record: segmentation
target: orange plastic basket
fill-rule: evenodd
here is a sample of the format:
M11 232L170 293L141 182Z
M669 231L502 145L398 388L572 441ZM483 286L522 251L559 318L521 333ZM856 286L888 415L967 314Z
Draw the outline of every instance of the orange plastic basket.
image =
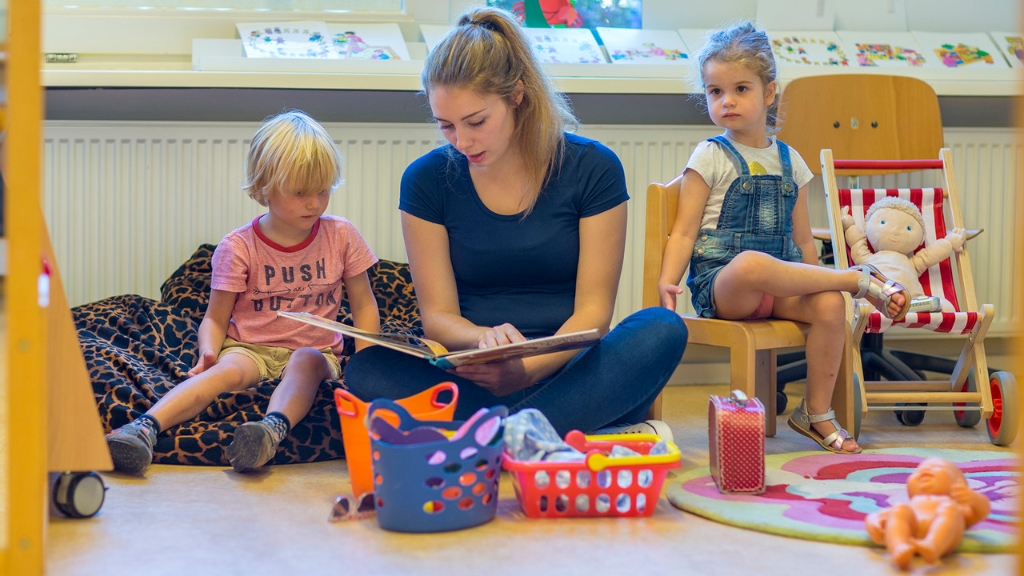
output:
M681 455L674 443L668 442L669 454L649 456L648 452L661 438L655 435L641 434L584 436L580 431L570 431L565 442L587 455L584 462L546 462L518 461L511 458L508 453L503 454L503 468L509 472L518 500L527 516L539 518L584 517L627 517L650 516L655 508L668 470L679 467ZM610 458L608 454L615 445L627 447L641 454L637 456Z
M373 478L370 451L370 440L365 421L369 404L360 400L345 389L337 388L335 392L335 402L339 416L346 459L354 495L358 496L373 491ZM445 382L436 385L416 395L394 401L417 419L427 421L451 421L457 404L458 396L458 388L454 382ZM438 402L438 396L445 391L450 391L452 397L448 403Z

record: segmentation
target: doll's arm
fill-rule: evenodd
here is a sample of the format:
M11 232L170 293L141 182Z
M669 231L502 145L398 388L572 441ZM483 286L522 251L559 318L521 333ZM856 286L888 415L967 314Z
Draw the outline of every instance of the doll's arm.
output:
M860 264L867 260L872 254L868 247L865 233L856 224L850 213L849 207L843 207L842 212L841 221L844 231L845 240L850 249L851 256L854 264Z
M930 267L944 260L950 256L954 249L952 243L948 240L944 238L938 240L915 253L910 259L917 275L921 274Z
M966 526L969 527L979 522L984 519L989 515L991 507L989 500L986 496L973 490L964 483L958 482L951 487L950 495L957 503L964 517Z

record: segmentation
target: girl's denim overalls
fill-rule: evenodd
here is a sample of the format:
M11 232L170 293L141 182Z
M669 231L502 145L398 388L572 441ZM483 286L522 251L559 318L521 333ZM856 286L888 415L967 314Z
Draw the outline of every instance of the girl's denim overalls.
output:
M740 252L746 250L756 250L783 260L802 261L801 249L792 242L792 214L799 190L792 176L792 168L788 146L781 141L777 141L783 175L751 175L747 162L723 135L709 138L724 148L736 164L741 176L732 182L725 195L717 228L700 230L691 259L687 284L692 294L692 302L697 314L710 318L716 316L712 294L713 284L720 270Z

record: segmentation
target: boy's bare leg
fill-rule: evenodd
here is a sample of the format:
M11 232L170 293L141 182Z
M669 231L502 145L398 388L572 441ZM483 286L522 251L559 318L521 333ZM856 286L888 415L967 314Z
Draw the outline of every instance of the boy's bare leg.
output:
M249 472L260 468L273 457L278 445L288 434L292 425L305 417L312 405L321 382L331 374L331 366L321 352L312 348L300 348L292 354L283 372L281 381L271 396L265 418L257 422L247 422L236 428L233 442L227 447L226 456L236 472Z
M173 387L155 404L146 413L158 421L162 430L192 419L212 404L219 395L226 392L249 389L260 380L259 368L251 359L243 354L226 354L208 369Z
M240 354L227 354L218 362L205 371L174 386L143 415L107 435L107 441L116 471L139 475L152 461L157 435L160 431L195 417L210 405L218 395L224 392L248 388L260 379L258 368L252 360Z
M282 374L282 380L271 396L266 413L279 412L286 416L293 426L304 418L311 408L320 384L331 375L331 365L320 351L312 348L301 348L292 354Z

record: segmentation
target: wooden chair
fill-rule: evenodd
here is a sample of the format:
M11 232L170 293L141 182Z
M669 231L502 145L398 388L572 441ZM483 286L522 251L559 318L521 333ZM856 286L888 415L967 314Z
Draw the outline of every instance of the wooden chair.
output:
M962 251L926 270L919 279L926 294L942 296L956 307L954 312L910 313L898 323L888 320L866 303L848 307L848 317L853 327L854 370L864 375L859 343L865 335L880 334L895 325L910 329L921 329L967 337L960 355L947 380L925 380L897 359L894 370L883 372L887 380L864 380L864 407L878 410L901 409L901 404L915 404L915 410L953 410L956 421L961 427L973 427L984 417L990 439L994 444L1004 446L1012 443L1017 434L1019 419L1016 378L1008 371L989 374L983 341L996 310L991 303L978 306L966 244ZM925 246L946 235L947 227L964 227L950 150L943 147L937 160L886 161L834 160L832 150L820 151L834 247L847 247L840 214L843 207L849 208L854 218L861 226L869 206L881 197L896 196L912 202L921 212L925 221ZM840 188L835 175L840 170L851 172L930 170L938 172L942 186L926 188ZM848 268L851 259L848 249L835 249L837 269ZM950 260L956 261L955 271Z
M794 79L785 86L780 97L781 124L778 138L800 152L814 174L821 174L821 166L813 161L823 148L830 148L837 159L878 159L901 160L933 157L943 145L942 121L937 96L929 84L916 78L882 75L842 74L813 76ZM847 175L853 172L840 170L837 175Z
M733 321L704 318L692 315L682 315L689 332L689 343L729 348L730 352L730 378L732 388L742 390L749 397L758 397L765 406L766 418L766 435L774 436L776 429L776 386L777 353L779 349L804 346L808 325L782 320ZM643 307L660 306L658 287L663 254L677 211L681 177L666 185L655 183L649 185L647 195L643 288ZM856 436L851 378L849 345L847 344L833 396L833 408L841 425ZM655 402L655 418L660 410L661 397ZM846 331L846 342L850 342L850 330Z

